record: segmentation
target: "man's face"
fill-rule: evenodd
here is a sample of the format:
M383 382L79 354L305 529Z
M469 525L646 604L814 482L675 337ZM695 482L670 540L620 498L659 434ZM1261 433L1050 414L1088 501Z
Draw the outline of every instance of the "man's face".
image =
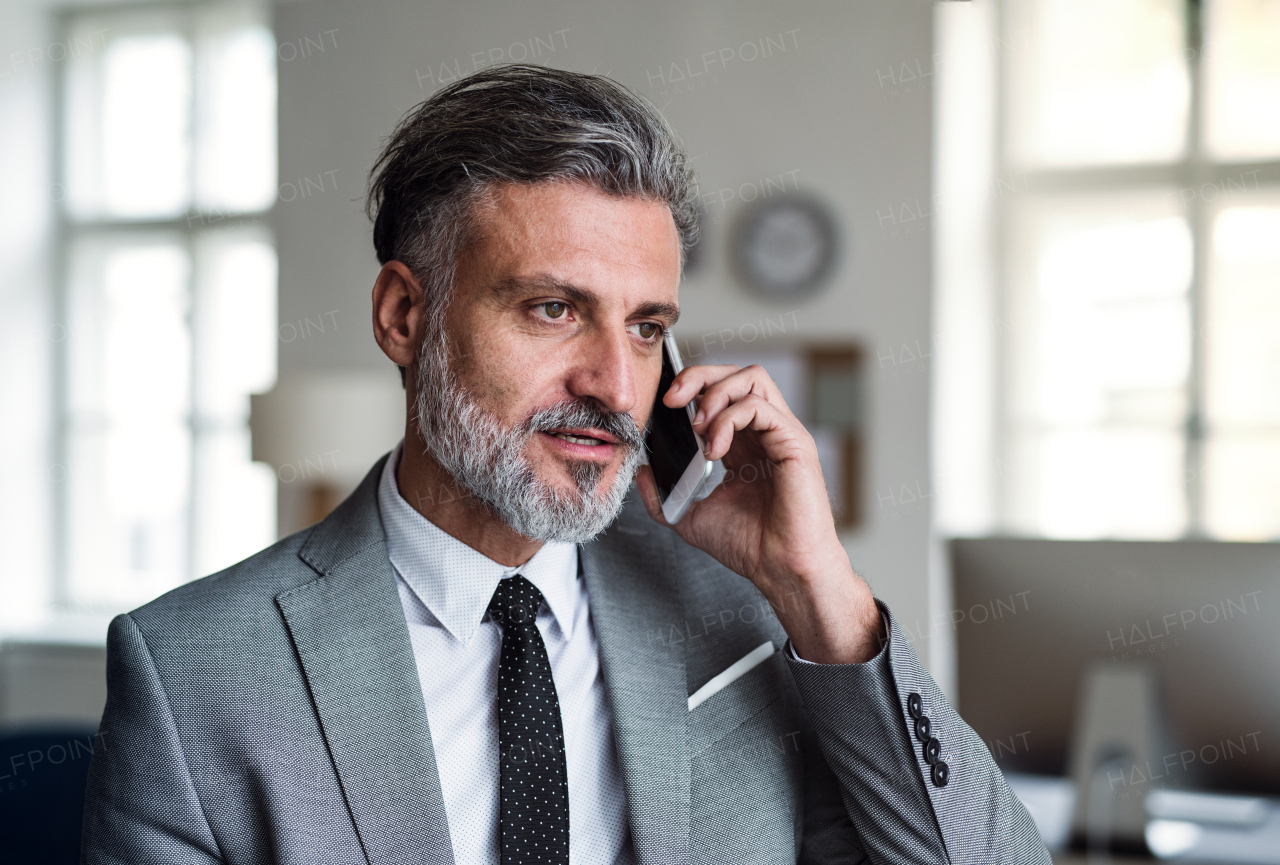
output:
M680 260L679 237L665 203L609 196L583 184L551 183L532 186L501 186L479 210L476 238L458 260L456 289L444 324L451 355L449 366L466 398L504 430L513 430L552 407L585 406L602 416L628 415L638 431L647 423L661 372L662 334L676 319ZM572 424L536 430L523 443L522 461L542 485L570 499L610 490L634 464L635 450L615 429L580 419Z

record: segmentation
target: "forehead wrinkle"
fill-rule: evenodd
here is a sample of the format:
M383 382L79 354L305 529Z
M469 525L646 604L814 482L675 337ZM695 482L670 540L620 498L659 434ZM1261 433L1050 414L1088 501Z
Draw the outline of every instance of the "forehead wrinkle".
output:
M496 188L487 201L489 227L498 229L507 248L512 250L558 244L593 258L613 261L627 267L647 268L645 261L653 251L652 244L640 238L634 230L637 220L650 223L655 217L670 229L670 239L678 250L679 238L670 209L660 202L637 196L615 196L580 182L551 183L530 185L510 184ZM578 188L594 194L576 203L567 218L549 222L538 220L537 200L539 193L556 191L556 187L571 189ZM649 205L644 216L619 213L614 206L619 203L638 203ZM580 231L585 225L595 230L590 238L584 238Z

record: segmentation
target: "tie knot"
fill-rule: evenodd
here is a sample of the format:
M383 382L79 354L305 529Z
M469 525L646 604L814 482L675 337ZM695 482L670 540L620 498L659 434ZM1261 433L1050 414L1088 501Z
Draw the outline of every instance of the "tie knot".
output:
M489 607L489 612L504 626L533 626L543 600L543 596L539 589L520 574L500 580Z

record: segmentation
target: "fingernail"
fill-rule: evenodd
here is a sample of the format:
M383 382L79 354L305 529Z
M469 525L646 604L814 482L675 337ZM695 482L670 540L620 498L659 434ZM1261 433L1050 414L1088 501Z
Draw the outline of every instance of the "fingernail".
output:
M695 415L693 421L693 425L698 425L702 423L704 418L704 414L700 409Z

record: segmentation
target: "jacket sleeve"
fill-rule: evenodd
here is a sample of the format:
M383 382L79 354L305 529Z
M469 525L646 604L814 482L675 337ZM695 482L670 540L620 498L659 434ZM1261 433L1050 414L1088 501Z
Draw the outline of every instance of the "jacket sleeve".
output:
M872 863L1052 863L1029 813L1011 791L983 743L946 700L901 633L888 609L877 602L885 619L888 639L877 656L861 665L818 665L798 659L789 645L784 652L826 762L838 779L844 806ZM918 737L912 712L913 694L920 698L920 713L928 718L929 736L937 739L944 769L938 769L925 757L925 739Z
M146 642L132 618L126 614L113 619L108 634L108 697L98 737L103 747L95 748L88 779L80 861L88 865L164 863L168 865L206 865L223 861L196 792L168 700Z

